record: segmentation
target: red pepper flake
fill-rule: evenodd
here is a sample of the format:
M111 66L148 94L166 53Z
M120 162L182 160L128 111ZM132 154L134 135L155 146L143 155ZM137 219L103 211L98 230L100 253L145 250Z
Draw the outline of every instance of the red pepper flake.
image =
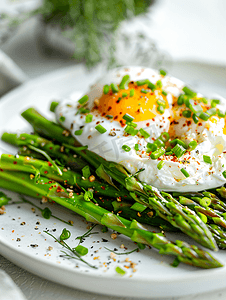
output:
M13 164L17 164L16 160L15 162L14 160Z
M112 108L110 105L107 110L110 111Z
M0 171L3 172L3 169L0 168Z
M105 187L103 186L101 186L101 189L105 190Z
M52 167L51 166L53 165L49 162L48 161L48 166Z
M47 174L48 172L49 171L44 171L44 174Z

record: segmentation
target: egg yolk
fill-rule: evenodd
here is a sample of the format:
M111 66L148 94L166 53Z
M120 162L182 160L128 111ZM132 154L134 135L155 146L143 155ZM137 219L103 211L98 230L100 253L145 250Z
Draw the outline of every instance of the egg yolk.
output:
M101 115L106 117L111 116L111 118L120 122L123 127L125 125L125 121L123 117L126 113L131 115L135 119L132 121L136 122L149 120L155 118L157 114L161 114L157 109L158 106L157 101L159 99L164 99L167 108L168 108L168 104L165 96L163 96L161 91L162 90L158 89L154 92L148 88L147 84L141 86L137 86L135 82L130 82L127 89L121 89L116 93L114 93L110 90L107 94L103 94L99 100L98 106L98 110L101 114Z

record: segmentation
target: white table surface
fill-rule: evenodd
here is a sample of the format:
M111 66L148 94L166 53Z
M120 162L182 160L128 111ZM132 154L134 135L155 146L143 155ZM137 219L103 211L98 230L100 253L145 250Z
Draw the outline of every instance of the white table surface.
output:
M31 20L28 31L28 26L22 28L14 38L2 46L2 50L13 59L24 72L31 78L35 78L43 74L74 64L76 69L76 64L72 60L56 57L45 57L38 49L34 34L35 22ZM112 297L94 294L89 293L65 287L43 279L28 272L18 267L0 255L0 268L6 271L22 291L28 300L44 299L53 300L62 299L69 300L73 299L84 300L105 300L109 299L122 300L129 300L129 298ZM176 61L168 66L170 73L180 78L186 82L199 87L199 89L212 92L215 88L221 95L226 97L226 88L224 88L224 84L226 76L226 71L225 67L215 65L201 64L189 61ZM207 294L203 294L172 298L175 300L217 300L226 298L226 289L219 291L215 291ZM222 74L222 81L219 80ZM215 74L218 74L217 79ZM201 80L199 79L201 74Z

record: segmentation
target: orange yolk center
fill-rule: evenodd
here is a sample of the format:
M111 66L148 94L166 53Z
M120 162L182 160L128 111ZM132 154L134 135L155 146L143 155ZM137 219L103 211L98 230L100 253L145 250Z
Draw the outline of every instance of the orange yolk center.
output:
M155 118L157 114L161 114L157 110L157 100L160 99L154 92L149 89L147 85L138 86L132 82L130 82L127 89L119 89L119 92L115 93L109 90L108 94L103 94L99 100L98 109L102 116L112 116L114 120L118 121L123 125L125 125L125 121L123 117L126 113L134 117L134 122L137 122L149 120ZM166 104L166 108L168 108L168 104L165 96L162 96ZM161 96L162 95L161 91L157 90ZM135 90L133 95L133 91L130 90Z

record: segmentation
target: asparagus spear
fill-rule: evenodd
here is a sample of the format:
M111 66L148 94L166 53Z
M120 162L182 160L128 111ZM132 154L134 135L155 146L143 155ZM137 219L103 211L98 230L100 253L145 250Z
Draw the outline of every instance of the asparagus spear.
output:
M95 194L115 198L124 198L128 200L132 199L125 188L121 188L117 190L113 187L105 183L99 181L94 178L89 179L85 179L80 173L69 170L56 164L53 165L49 162L22 156L15 156L7 154L1 154L0 165L2 169L19 171L31 173L35 175L38 174L65 184L70 187L73 186L79 189L84 188L86 189L91 188L95 190Z
M141 183L132 174L128 173L122 165L112 162L105 161L102 157L88 150L82 150L76 147L77 142L70 134L64 135L65 129L58 125L49 121L42 116L36 110L31 108L23 112L22 115L33 127L36 132L49 138L55 139L66 147L72 150L83 158L95 168L98 175L104 179L108 178L108 179L112 178L125 187L130 193L134 200L149 207L150 208L156 210L159 216L166 220L205 247L212 249L217 250L217 245L211 233L204 222L199 217L195 212L182 205L170 195L164 198L158 190L152 186Z
M149 231L135 220L129 221L104 209L90 201L81 194L80 195L68 193L60 184L54 181L50 182L48 178L40 177L38 182L27 173L18 172L2 171L0 174L0 187L4 187L3 184L8 182L7 188L22 193L40 198L45 197L51 201L53 201L77 213L86 218L86 220L92 222L104 225L112 229L129 237L132 241L149 245L159 250L159 254L167 254L174 255L181 262L191 265L203 268L214 268L223 266L211 254L193 245L189 245L186 243L181 241L171 242L161 233L154 233Z

